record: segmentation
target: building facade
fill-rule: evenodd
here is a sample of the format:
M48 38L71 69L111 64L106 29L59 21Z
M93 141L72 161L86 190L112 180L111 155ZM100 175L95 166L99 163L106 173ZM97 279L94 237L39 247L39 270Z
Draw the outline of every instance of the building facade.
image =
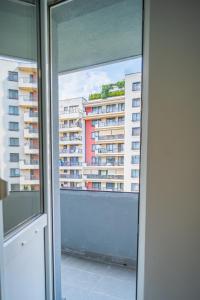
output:
M90 95L89 100L82 98L68 99L60 101L60 112L59 116L60 128L60 185L64 188L74 188L90 190L129 192L139 192L139 186L140 153L141 103L141 73L125 75L125 80L112 85L104 86L104 91L108 86L107 95L97 94Z
M11 60L1 59L0 63L1 67L0 81L1 89L0 99L1 105L0 130L1 134L0 139L0 148L1 156L0 160L1 168L1 176L7 180L11 191L24 190L39 190L39 147L38 124L38 110L37 87L37 71L35 63L18 62Z

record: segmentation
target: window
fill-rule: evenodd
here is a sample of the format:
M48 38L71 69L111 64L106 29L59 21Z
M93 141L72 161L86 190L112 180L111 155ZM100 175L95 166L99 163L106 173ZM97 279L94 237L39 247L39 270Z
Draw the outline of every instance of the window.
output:
M141 103L140 98L135 98L133 99L132 100L132 107L140 107L140 101Z
M131 177L134 178L138 178L139 176L139 170L137 169L132 169L131 172Z
M92 144L92 151L93 153L96 149L96 145L94 144Z
M92 120L92 125L94 128L97 124L98 126L98 120Z
M132 150L139 150L140 148L140 142L132 142Z
M11 168L10 171L10 177L19 177L20 175L20 169L16 168Z
M9 106L9 115L19 115L19 107L17 106Z
M98 137L98 133L96 132L92 132L91 135L92 139L96 139L94 138Z
M99 182L93 182L92 184L92 188L95 189L100 190L101 188L101 183Z
M115 184L113 183L108 183L107 181L106 185L106 189L110 190L114 190Z
M17 122L9 122L9 130L12 131L19 131L19 123Z
M132 136L140 136L140 127L134 127L136 128L132 128Z
M141 89L141 82L134 82L132 85L132 91L140 91Z
M20 191L20 184L11 184L11 191Z
M13 81L18 82L18 72L9 71L8 74L8 79L9 81Z
M74 113L78 112L78 105L74 105L76 106L69 106L69 113Z
M115 112L116 110L116 104L111 104L113 105L107 105L106 107L106 111L107 113L111 112Z
M19 153L10 153L10 162L19 162Z
M18 99L18 90L13 89L9 89L8 92L8 98L11 99Z
M141 117L141 114L139 113L133 113L132 116L132 121L140 121Z
M136 156L132 156L131 159L131 163L134 164L139 164L140 162L140 156L138 155L134 155Z
M16 147L17 146L18 148L19 144L19 138L17 138L11 137L9 140L9 146L15 146Z
M131 183L131 191L134 192L139 192L139 184L137 183Z
M119 103L118 106L118 111L124 111L125 109L125 103Z

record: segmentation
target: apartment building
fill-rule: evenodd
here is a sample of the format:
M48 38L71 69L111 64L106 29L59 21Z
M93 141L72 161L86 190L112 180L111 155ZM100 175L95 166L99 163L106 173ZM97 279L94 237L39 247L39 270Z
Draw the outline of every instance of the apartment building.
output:
M98 94L91 94L88 99L80 98L61 100L59 117L60 127L59 131L60 141L60 186L66 188L74 188L90 190L138 192L139 186L140 139L141 99L141 73L125 75L125 80L114 84L103 86L103 92Z
M35 64L31 63L15 61L2 58L0 61L1 70L0 79L1 90L0 99L2 110L1 109L0 126L1 135L0 138L0 150L2 155L0 159L1 169L1 176L7 180L11 191L24 190L39 190L39 149L38 126L38 113L37 90L37 76Z
M83 120L83 116L84 106L87 101L83 98L73 98L75 99L60 100L59 103L59 154L60 176L60 186L64 188L80 189L84 188L82 179L83 177L83 165L85 154L85 129Z

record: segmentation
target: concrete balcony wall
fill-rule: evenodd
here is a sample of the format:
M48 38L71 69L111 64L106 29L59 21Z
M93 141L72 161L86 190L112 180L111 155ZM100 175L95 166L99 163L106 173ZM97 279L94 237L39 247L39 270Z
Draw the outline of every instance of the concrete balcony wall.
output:
M137 235L138 213L138 193L106 192L66 190L62 189L60 194L61 208L61 235L62 251L105 261L126 264L130 266L135 266L137 258ZM39 213L40 209L39 192L25 191L27 192L11 192L7 200L3 202L4 211L4 231L7 232L31 217Z
M138 213L138 193L132 193L105 192L87 191L61 190L61 234L62 250L66 252L71 252L90 257L95 259L99 259L134 266L136 265L137 255L137 235Z

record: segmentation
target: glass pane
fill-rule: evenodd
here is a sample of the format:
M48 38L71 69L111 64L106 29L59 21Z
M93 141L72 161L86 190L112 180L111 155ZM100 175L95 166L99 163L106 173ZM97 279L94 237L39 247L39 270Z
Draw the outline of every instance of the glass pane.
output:
M61 232L63 297L73 300L81 298L88 299L118 299L135 300L137 252L138 210L139 194L141 111L142 55L142 1L137 0L97 1L84 1L74 0L52 8L53 89L54 96L58 93L57 100L59 129L57 132L59 153L60 200L61 212Z
M2 23L7 17L7 23L9 24L5 38L4 49L0 47L0 108L1 113L0 122L0 151L1 155L0 160L0 176L8 182L9 190L9 196L3 203L4 225L4 230L5 234L13 230L18 226L41 212L40 188L39 145L39 125L38 112L39 108L38 99L38 66L37 61L36 10L36 6L25 1L16 2L6 1L2 1L0 7L2 17L0 22ZM13 41L12 48L10 50L9 39L14 36ZM25 31L24 35L19 34L20 28ZM18 49L22 49L20 54ZM14 16L14 21L11 17ZM10 55L12 51L12 58Z

